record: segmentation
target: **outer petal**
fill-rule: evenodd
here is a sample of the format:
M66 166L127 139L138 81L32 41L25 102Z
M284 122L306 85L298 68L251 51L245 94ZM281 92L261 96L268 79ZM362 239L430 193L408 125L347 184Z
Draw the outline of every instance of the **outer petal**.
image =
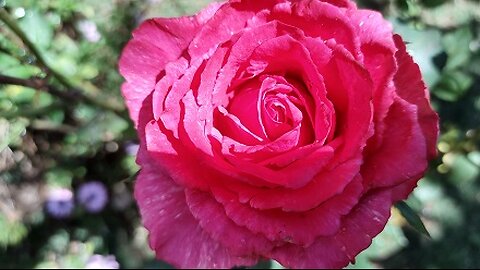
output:
M362 167L362 175L370 187L382 187L395 185L408 179L424 171L427 167L427 156L425 138L418 123L416 107L397 97L385 120L386 128L383 137L383 143L375 152L371 152L365 157L365 161Z
M256 261L255 257L243 258L233 254L219 243L211 238L202 228L190 212L187 205L183 187L178 186L151 161L143 164L142 169L135 186L135 197L138 203L144 224L150 233L149 237L150 245L156 252L157 257L177 267L186 268L230 268L234 266L253 265ZM147 155L143 150L139 155ZM143 158L148 161L148 156Z
M271 257L280 262L283 266L291 268L307 268L311 269L320 268L344 268L350 261L354 261L355 256L370 245L373 237L382 231L390 215L390 209L393 203L401 199L405 199L415 186L420 176L415 176L410 180L400 185L393 188L381 189L369 192L349 214L343 219L341 228L337 234L330 236L317 238L315 243L306 248L296 245L287 245L277 248L272 252Z
M305 32L306 36L315 37L320 37L324 40L333 39L347 48L356 59L361 59L360 44L354 28L351 24L349 19L343 10L332 4L317 0L306 0L302 1L291 1L291 10L286 9L282 9L277 12L273 12L269 19L272 20L277 20L286 24L297 27ZM340 1L326 1L329 2L342 2Z
M395 56L399 66L398 71L394 78L395 85L398 95L407 101L417 106L417 114L418 120L425 138L428 152L428 156L430 159L436 156L436 144L438 136L439 128L438 126L439 122L438 116L431 107L428 89L422 79L419 67L413 61L412 57L406 52L406 48L404 43L400 36L396 35L393 37L398 50Z
M380 13L368 10L348 10L347 12L358 34L360 40L362 52L364 56L364 64L371 76L374 86L373 100L374 108L375 134L369 142L369 148L376 148L382 141L382 137L377 135L383 133L385 127L383 121L387 114L389 108L393 102L394 93L392 80L397 68L396 61L394 55L397 50L393 40L392 33L393 29L390 23L386 21Z
M138 114L143 101L153 90L159 75L167 63L178 59L183 53L203 24L213 15L220 5L213 3L196 16L175 18L160 18L147 20L138 27L133 33L133 38L126 46L123 51L119 61L119 68L120 72L126 81L122 86L122 93L129 109L131 118L137 126L138 120Z
M251 231L244 227L239 226L226 216L223 206L219 203L208 193L191 189L186 189L185 192L188 205L192 214L198 221L201 227L216 241L229 248L233 252L238 255L244 257L258 257L258 255L270 251L274 247L276 243L269 241L265 236Z
M233 220L236 224L246 227L253 232L260 233L272 241L278 241L292 243L304 246L310 245L318 236L322 236L335 234L338 230L340 225L341 217L349 212L357 203L363 191L360 177L358 177L348 185L343 192L317 207L311 210L303 212L285 212L279 209L264 210L260 210L252 208L247 204L241 204L235 194L226 190L217 190L214 192L216 199L224 205L227 216Z
M235 34L244 29L247 23L251 21L254 16L261 11L270 9L277 3L287 1L285 0L273 0L251 1L231 1L221 7L212 19L207 22L189 46L189 53L193 58L198 57L202 57L211 50L216 48L220 44L230 39Z

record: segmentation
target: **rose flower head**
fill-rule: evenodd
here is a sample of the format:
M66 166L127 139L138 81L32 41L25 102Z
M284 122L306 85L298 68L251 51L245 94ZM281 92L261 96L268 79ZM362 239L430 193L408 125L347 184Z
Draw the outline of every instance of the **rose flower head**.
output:
M142 168L135 185L135 195L145 227L149 230L149 244L159 258L181 268L225 268L254 265L261 258L275 259L284 266L294 268L338 268L346 266L361 251L370 245L373 237L382 231L389 217L391 205L408 197L427 168L429 159L435 157L438 132L438 118L430 106L429 95L417 65L408 54L402 38L392 33L392 26L377 12L359 9L349 0L239 0L213 4L191 17L149 19L140 25L122 53L119 66L125 81L122 92L141 141L137 161Z

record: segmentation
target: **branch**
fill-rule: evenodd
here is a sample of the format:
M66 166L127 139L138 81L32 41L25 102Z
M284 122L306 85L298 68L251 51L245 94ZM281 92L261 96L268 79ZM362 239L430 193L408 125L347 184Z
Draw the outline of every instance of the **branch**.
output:
M101 98L96 97L92 97L85 95L76 87L64 76L60 73L55 70L48 64L43 56L36 46L29 40L24 31L20 28L15 19L13 19L10 15L4 8L0 8L0 20L4 22L22 41L26 47L30 50L35 57L41 69L55 78L70 91L73 91L75 96L79 99L87 103L98 106L105 109L110 110L118 114L122 114L124 111L123 105L118 103L105 100ZM94 90L98 93L101 92L94 86ZM37 87L33 87L31 88L40 89Z
M7 76L0 74L0 84L11 85L15 85L27 87L47 92L53 95L63 99L75 102L82 100L83 96L78 94L75 92L69 92L61 91L55 87L51 85L46 84L44 80L39 78L24 79Z
M19 117L25 117L30 118L40 116L42 116L48 113L57 109L61 109L65 107L65 104L61 102L58 101L43 107L33 107L17 109L17 110L0 111L0 118L11 119Z
M16 22L9 14L4 8L0 8L0 20L1 20L20 38L28 49L34 54L37 60L43 68L49 71L53 71L50 69L42 55L35 45L31 42L23 31L18 25Z

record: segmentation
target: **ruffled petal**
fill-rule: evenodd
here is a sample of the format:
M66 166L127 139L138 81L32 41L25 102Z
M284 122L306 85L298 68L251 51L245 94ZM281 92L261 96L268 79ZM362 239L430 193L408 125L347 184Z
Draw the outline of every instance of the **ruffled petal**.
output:
M437 155L436 146L439 130L439 119L437 114L433 110L430 104L429 92L425 84L422 79L419 67L416 63L414 63L412 58L406 51L406 47L400 36L396 35L394 37L398 50L395 56L399 67L396 75L394 79L396 90L399 96L405 100L417 106L417 117L423 133L425 137L429 159L433 158Z
M150 161L142 163L142 168L135 185L135 197L138 203L144 225L149 231L149 242L152 249L156 252L157 258L164 260L177 267L184 268L230 268L236 266L246 266L253 265L257 260L257 256L241 256L234 254L204 231L197 220L193 217L187 205L183 187L176 185L169 176L163 173L154 162ZM139 155L149 155L141 151Z
M192 214L198 221L200 225L213 239L226 246L234 253L242 257L257 257L272 249L276 244L270 241L261 234L255 233L242 226L239 226L226 216L223 206L214 199L210 194L196 190L186 188L185 192L188 206Z
M179 58L184 52L196 34L202 26L215 12L220 6L219 4L211 4L196 16L173 18L162 18L150 19L141 24L133 33L133 38L126 46L123 51L119 61L119 68L120 72L126 81L122 86L122 93L124 97L132 119L136 126L138 122L138 114L142 105L143 100L151 93L155 86L159 75L164 68L166 64Z
M260 233L269 239L270 241L291 243L303 246L309 246L319 236L331 235L337 232L340 225L341 217L349 212L358 202L359 198L363 191L360 177L356 178L345 189L342 193L335 196L326 202L311 210L303 212L285 212L279 209L264 210L260 210L252 208L247 204L240 203L237 196L234 193L224 189L215 189L214 194L217 200L223 204L227 216L240 226L245 227L256 233Z
M386 129L383 135L383 144L374 152L367 153L370 155L364 157L365 161L362 167L362 174L366 182L369 187L383 187L396 185L424 171L427 167L427 155L425 138L418 122L416 106L408 103L400 98L396 98L394 103L391 107L385 120Z
M348 265L349 262L354 261L355 256L370 245L373 237L380 233L385 226L390 215L390 211L392 204L399 200L405 199L415 186L419 177L417 176L410 180L399 185L393 188L381 189L370 192L366 194L350 213L343 218L341 227L337 233L333 235L324 237L318 237L312 245L305 247L290 244L279 247L273 250L271 257L280 262L283 266L291 268L307 268L311 269L326 268L342 268Z

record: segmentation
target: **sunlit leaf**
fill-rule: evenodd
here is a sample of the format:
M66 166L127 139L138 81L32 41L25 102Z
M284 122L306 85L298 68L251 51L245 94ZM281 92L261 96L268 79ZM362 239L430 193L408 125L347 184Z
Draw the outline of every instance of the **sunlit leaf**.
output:
M433 94L439 98L446 101L454 102L461 98L469 89L473 84L473 80L471 76L463 72L459 71L454 71L450 72L445 72L441 79L432 89Z
M20 27L24 30L31 42L41 49L48 48L51 44L53 36L53 28L43 14L37 10L31 9L33 10L26 10L25 16L20 21Z
M472 41L473 37L472 33L469 27L463 27L453 32L446 34L443 38L443 45L448 56L447 63L445 67L446 70L453 70L466 64L470 60L471 52L469 45Z

